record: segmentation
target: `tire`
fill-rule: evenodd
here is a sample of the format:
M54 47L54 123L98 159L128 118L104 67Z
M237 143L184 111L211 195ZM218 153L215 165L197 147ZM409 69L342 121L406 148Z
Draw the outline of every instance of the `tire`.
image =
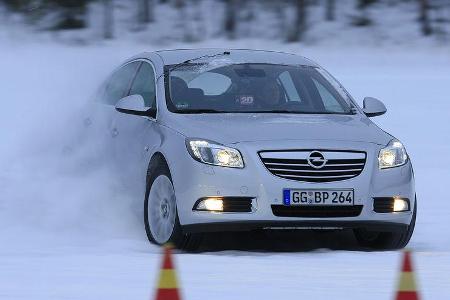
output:
M172 180L167 164L162 157L157 156L152 159L147 172L147 180L144 207L144 223L147 236L150 242L158 245L171 244L176 248L188 251L193 251L197 250L201 242L201 234L189 234L183 233L182 227L179 220Z
M390 250L401 249L405 247L409 242L411 238L414 231L416 221L417 209L417 200L415 199L414 209L412 219L410 223L406 229L400 232L380 232L368 231L364 229L355 229L354 232L355 237L359 245L365 247L373 249L382 250Z

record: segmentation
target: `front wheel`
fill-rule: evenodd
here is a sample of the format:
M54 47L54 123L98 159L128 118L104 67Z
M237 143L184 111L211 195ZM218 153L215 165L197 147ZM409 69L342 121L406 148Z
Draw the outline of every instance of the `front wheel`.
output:
M374 249L387 250L400 249L405 248L412 236L415 226L417 210L417 200L415 199L413 214L412 218L410 223L406 229L400 232L380 232L370 231L363 229L355 229L354 234L356 239L361 246L370 248Z
M144 218L145 228L149 241L158 245L163 245L168 243L173 244L176 248L193 251L197 249L200 243L200 237L197 235L187 234L183 233L179 220L177 211L175 191L170 173L166 163L160 159L151 161L147 176L147 184L146 195L144 203Z

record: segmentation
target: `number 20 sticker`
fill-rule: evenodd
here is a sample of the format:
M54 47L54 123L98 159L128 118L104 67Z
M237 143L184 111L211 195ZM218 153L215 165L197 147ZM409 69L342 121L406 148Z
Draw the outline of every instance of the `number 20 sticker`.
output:
M237 100L238 103L242 105L252 105L254 102L254 97L252 96L239 96Z

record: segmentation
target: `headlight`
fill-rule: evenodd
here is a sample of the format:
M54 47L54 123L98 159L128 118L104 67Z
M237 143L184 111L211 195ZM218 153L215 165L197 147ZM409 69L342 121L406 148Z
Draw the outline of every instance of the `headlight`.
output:
M384 148L380 150L378 159L379 161L379 165L380 169L396 167L403 165L407 162L408 156L405 148L400 141L394 139Z
M187 139L186 144L188 151L193 158L198 161L207 164L226 167L239 168L243 168L244 166L243 160L240 152L236 149L230 148L211 141L196 139Z

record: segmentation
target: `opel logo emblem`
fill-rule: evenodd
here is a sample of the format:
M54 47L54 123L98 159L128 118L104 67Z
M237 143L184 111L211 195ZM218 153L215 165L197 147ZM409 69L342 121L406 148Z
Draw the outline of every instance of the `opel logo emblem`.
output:
M312 167L316 169L319 169L323 167L327 162L327 160L321 152L317 151L312 151L307 159L308 164Z

